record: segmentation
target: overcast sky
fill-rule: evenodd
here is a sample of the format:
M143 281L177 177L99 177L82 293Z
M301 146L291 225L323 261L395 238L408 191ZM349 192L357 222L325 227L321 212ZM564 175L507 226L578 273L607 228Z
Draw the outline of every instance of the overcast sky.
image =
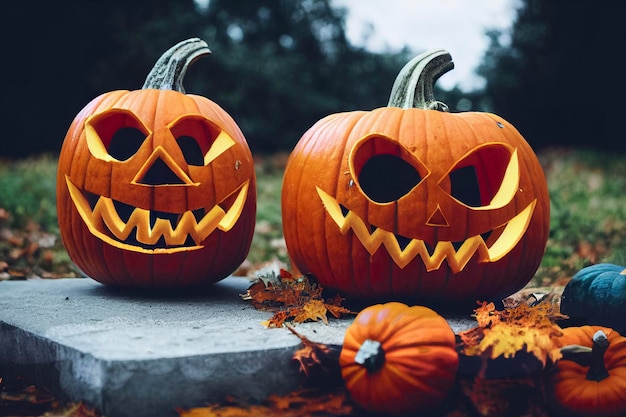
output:
M455 69L441 77L437 84L447 90L457 84L464 90L477 88L483 85L484 81L473 73L480 61L489 41L484 33L488 29L509 30L518 0L333 0L333 5L346 7L348 11L347 22L347 36L353 44L365 46L372 51L397 50L406 45L417 52L432 49L444 49L449 51L455 63Z

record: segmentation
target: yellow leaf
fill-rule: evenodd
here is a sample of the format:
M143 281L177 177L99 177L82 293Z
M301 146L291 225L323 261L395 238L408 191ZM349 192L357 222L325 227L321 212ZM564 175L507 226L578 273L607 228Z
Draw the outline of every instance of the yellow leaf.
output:
M351 415L353 408L345 391L337 391L325 392L317 390L298 390L283 396L271 395L261 404L257 405L239 404L234 403L224 405L212 404L205 407L195 408L189 410L177 409L178 417L265 417L269 416L276 417L310 417L323 415L328 416L344 416Z
M482 302L481 306L476 309L474 316L476 319L479 327L487 327L500 321L500 316L498 315L493 302L488 303Z
M317 321L318 319L322 320L326 324L328 324L328 320L326 316L327 310L326 306L322 300L317 299L313 299L306 302L299 313L294 317L294 321L300 323L304 322L308 320Z
M561 357L560 349L554 345L553 338L562 334L560 327L554 323L554 319L560 318L555 306L548 303L534 305L520 304L500 311L491 303L483 303L475 311L475 316L480 326L461 333L461 339L464 344L464 353L469 356L476 356L483 355L490 359L494 359L499 357L510 358L515 356L517 352L525 351L535 356L545 366L548 359L555 361Z
M343 314L352 314L352 312L340 305L344 298L336 296L328 300L323 299L323 288L305 276L294 277L288 271L280 270L280 276L272 275L271 280L259 279L250 286L245 294L241 295L242 299L250 301L256 309L272 311L274 315L271 319L262 323L265 327L276 328L281 327L287 320L292 319L296 322L304 322L308 320L316 321L321 320L328 325L327 313L330 312L335 318L339 318Z

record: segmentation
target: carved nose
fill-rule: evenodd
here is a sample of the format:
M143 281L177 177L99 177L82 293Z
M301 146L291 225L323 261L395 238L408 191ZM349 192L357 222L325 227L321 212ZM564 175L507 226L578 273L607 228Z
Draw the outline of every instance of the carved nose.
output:
M149 185L193 185L194 183L182 169L163 148L159 146L154 151L138 172L133 182L138 184Z
M449 224L443 213L438 205L427 221L425 225L432 226L443 227L447 227L450 225Z
M146 185L162 185L167 184L172 185L185 183L167 164L162 158L157 158L144 175L138 182L138 183Z

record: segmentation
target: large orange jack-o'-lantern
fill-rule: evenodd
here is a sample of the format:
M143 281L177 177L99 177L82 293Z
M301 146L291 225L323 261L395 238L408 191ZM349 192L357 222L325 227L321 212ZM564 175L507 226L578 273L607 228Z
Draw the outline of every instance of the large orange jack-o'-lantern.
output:
M499 116L482 112L448 113L445 104L434 101L433 83L454 65L446 50L426 52L410 61L396 79L388 106L370 111L357 111L334 114L321 119L304 134L290 156L283 180L282 209L284 235L292 263L300 272L313 274L323 285L353 296L369 298L407 297L432 302L456 300L472 301L506 296L524 286L537 270L544 252L549 230L549 199L545 177L534 152L517 130Z
M104 93L90 102L76 117L69 129L60 152L57 181L57 201L60 232L70 257L87 275L102 283L125 286L179 287L212 283L226 277L245 259L251 243L256 213L256 183L252 156L244 136L235 122L223 109L205 97L184 93L182 79L188 67L195 59L210 52L205 41L194 38L175 45L162 56L146 79L143 89L134 91L121 90Z

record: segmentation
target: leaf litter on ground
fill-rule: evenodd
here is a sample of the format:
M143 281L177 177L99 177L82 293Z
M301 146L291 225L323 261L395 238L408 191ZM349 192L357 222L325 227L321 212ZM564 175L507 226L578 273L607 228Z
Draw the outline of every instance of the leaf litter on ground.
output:
M341 305L344 300L341 296L337 295L330 297L325 297L323 288L310 277L304 275L295 276L290 272L281 268L277 270L271 266L258 272L256 280L241 297L245 300L250 301L255 309L274 312L274 315L262 324L269 328L279 328L289 321L296 323L302 323L308 321L322 321L328 325L328 313L339 319L342 315L354 313Z

